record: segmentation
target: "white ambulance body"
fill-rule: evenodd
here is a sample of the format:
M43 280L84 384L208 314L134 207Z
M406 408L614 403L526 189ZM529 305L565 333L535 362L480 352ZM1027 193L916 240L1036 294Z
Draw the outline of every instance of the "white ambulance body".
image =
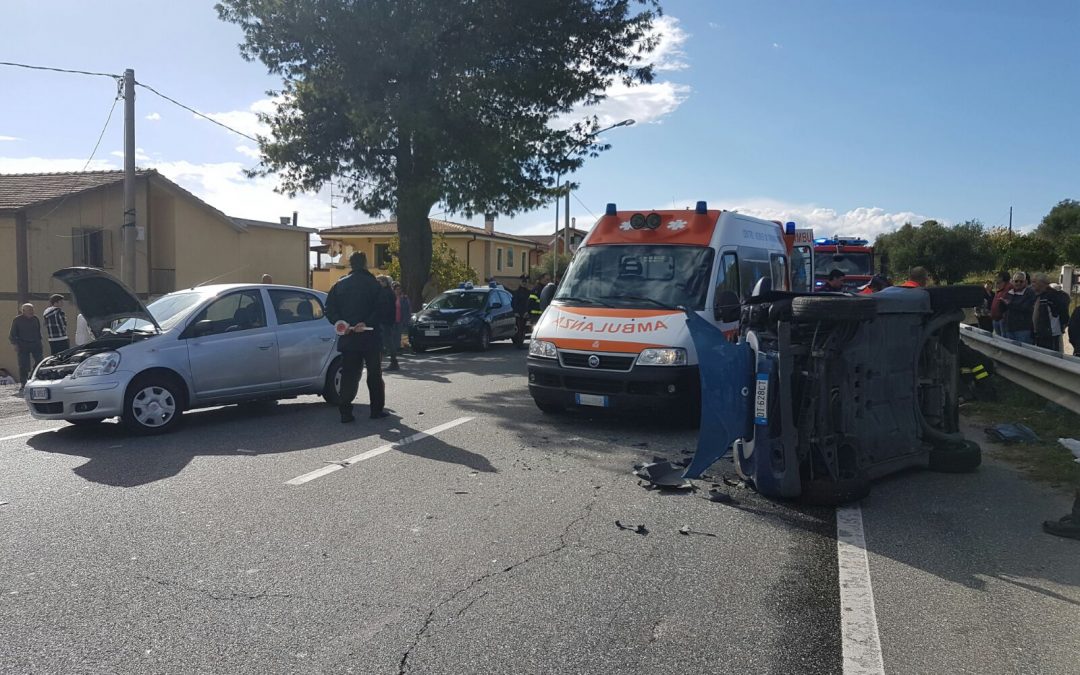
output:
M700 397L697 356L687 328L683 308L693 311L727 332L737 328L738 302L748 297L759 279L769 278L772 290L790 290L791 277L788 245L780 224L727 211L709 210L703 201L694 210L620 211L612 203L581 244L552 301L533 330L528 362L530 392L541 411L556 412L575 406L593 406L625 411L671 412L689 417L697 413Z

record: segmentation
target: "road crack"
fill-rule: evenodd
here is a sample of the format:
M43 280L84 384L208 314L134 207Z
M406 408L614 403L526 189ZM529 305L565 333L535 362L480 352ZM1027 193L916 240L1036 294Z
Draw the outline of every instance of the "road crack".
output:
M531 556L501 569L486 573L478 577L434 606L426 615L419 629L414 635L411 643L404 652L399 663L398 675L405 675L408 671L408 660L415 649L425 640L439 610L452 603L458 598L490 579L508 574L518 568L556 555L580 543L567 541L572 529L591 515L600 495L595 493L582 513L567 524L559 537L559 545ZM485 591L465 605L447 624L463 616L474 604L487 595Z

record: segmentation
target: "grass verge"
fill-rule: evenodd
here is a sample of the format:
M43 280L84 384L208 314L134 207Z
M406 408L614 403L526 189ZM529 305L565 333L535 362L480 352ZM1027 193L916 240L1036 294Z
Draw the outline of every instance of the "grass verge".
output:
M1080 488L1080 466L1069 451L1056 441L1059 437L1080 439L1080 416L1056 405L1000 376L993 376L993 385L998 397L995 401L982 400L969 402L961 406L961 414L981 428L1002 423L1021 423L1032 429L1041 438L1038 443L996 444L994 455L1019 467L1034 479L1062 488Z

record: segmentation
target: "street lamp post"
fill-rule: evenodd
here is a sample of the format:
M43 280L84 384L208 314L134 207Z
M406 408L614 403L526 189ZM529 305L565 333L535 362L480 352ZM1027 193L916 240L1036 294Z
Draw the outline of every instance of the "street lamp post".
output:
M630 126L636 123L634 119L626 119L608 127L592 132L572 148L563 158L563 161L583 145L602 133L617 128ZM556 194L555 203L556 208L555 219L555 230L552 248L552 282L557 276L557 267L559 232L560 227L559 220L559 199L561 195ZM564 250L569 253L569 245L570 235L568 229L564 236ZM558 173L556 181L556 192L558 192L562 173ZM567 191L566 215L569 216L569 191Z

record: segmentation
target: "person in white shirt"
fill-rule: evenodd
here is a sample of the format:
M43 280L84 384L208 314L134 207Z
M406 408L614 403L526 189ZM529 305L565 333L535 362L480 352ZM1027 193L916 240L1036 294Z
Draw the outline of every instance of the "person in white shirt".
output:
M76 325L75 346L81 346L90 342L95 339L93 334L89 328L85 318L81 313L77 315Z

